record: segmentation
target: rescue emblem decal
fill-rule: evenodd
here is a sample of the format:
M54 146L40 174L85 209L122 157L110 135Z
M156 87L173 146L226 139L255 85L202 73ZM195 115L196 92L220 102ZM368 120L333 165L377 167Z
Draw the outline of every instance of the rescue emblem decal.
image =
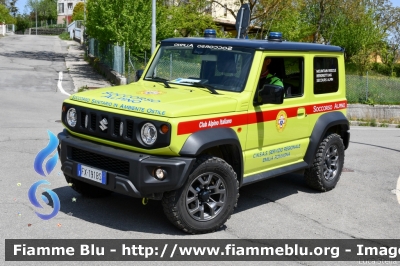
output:
M279 132L283 132L284 128L285 129L287 122L287 115L285 111L281 110L277 115L276 120L276 127L278 131Z

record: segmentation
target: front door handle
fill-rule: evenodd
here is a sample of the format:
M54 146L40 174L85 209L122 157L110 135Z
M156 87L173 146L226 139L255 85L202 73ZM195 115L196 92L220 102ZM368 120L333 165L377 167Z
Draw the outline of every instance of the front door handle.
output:
M301 108L298 108L297 112L297 116L298 118L302 118L306 117L306 112L304 107L299 107Z

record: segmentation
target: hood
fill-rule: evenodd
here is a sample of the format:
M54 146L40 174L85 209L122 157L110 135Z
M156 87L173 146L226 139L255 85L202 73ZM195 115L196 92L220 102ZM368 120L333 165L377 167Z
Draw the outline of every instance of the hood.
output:
M75 94L70 97L70 100L108 107L116 109L165 117L179 117L203 115L218 113L232 112L236 110L237 100L223 94L223 90L218 92L222 94L212 94L208 89L195 87L170 84L171 88L167 88L161 83L149 81L141 81L127 85L91 90Z

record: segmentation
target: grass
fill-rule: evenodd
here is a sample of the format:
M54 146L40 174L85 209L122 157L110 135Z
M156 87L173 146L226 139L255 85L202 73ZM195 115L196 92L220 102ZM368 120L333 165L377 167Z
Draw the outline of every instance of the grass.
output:
M60 39L65 40L70 40L70 34L68 32L64 32L59 35Z
M394 119L389 121L387 120L381 119L383 120L375 119L367 119L359 118L361 119L350 118L350 121L357 121L359 126L377 127L388 128L389 126L389 124L399 124L395 126L397 127L395 128L400 128L400 123L398 120Z
M88 86L86 85L84 86L83 86L79 88L78 87L78 92L81 92L89 90Z

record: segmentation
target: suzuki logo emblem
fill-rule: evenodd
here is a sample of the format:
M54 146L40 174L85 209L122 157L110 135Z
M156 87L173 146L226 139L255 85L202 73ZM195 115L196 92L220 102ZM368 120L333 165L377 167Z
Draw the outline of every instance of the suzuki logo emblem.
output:
M100 126L99 126L102 131L106 130L108 127L107 128L108 122L106 118L103 118L100 122Z

